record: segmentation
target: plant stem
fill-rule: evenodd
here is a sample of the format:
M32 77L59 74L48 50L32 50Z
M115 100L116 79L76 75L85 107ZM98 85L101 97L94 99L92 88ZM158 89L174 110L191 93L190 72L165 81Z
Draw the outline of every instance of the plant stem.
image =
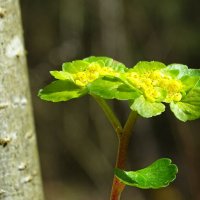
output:
M137 117L137 112L133 111L131 111L124 127L122 131L122 133L119 139L119 148L117 157L116 166L117 167L123 169L125 167L125 163L126 159L128 146L130 139L130 138L132 134L132 129L136 121Z
M104 112L106 116L112 125L117 135L119 144L118 147L118 151L117 156L116 163L115 167L117 168L124 169L125 167L127 155L128 146L132 132L132 129L136 121L137 115L136 111L131 111L125 124L123 129L120 122L111 108L104 99L94 95L92 95L93 97L97 102L100 106ZM111 193L110 200L120 200L121 193L124 189L125 185L121 182L114 176L113 180L112 189Z
M132 132L132 129L136 121L137 115L137 113L133 111L131 111L122 132L121 136L119 138L119 143L117 157L116 163L115 167L117 168L124 169L125 167L127 155L128 146ZM125 186L122 182L121 182L114 176L113 180L112 189L111 193L110 200L119 200L122 192Z
M114 129L118 137L118 139L121 135L122 131L122 127L120 122L111 108L105 100L97 96L93 95L92 95L93 97L102 109L104 112L106 116L110 122Z

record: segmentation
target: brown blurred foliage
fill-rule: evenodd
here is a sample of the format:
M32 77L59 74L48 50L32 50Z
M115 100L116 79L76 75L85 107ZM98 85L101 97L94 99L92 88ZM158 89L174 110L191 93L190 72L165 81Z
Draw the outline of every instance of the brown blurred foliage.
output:
M89 96L63 103L50 103L42 101L37 97L37 91L53 80L47 71L59 69L63 62L86 57L92 55L100 55L112 57L130 66L141 60L157 60L168 64L176 62L185 64L192 68L198 68L200 64L200 16L199 12L200 2L196 0L157 0L151 1L145 0L35 0L21 0L22 14L29 67L36 126L37 132L44 186L47 200L90 200L94 199L99 200L108 199L111 186L117 143L117 139L110 125L105 118L104 114L93 100ZM160 157L170 157L179 167L179 173L175 182L166 189L154 190L142 190L127 187L121 199L148 200L200 200L200 194L200 153L200 136L199 132L200 126L200 120L185 123L179 122L168 109L163 115L149 119L138 119L132 140L130 145L128 169L138 169L144 167ZM124 123L129 111L126 102L113 101L112 105L119 117Z

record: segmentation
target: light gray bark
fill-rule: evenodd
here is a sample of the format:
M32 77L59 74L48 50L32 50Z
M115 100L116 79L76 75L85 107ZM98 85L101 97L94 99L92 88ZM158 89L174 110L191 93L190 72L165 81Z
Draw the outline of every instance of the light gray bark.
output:
M36 143L35 133L34 129L28 81L27 74L25 53L23 41L23 34L21 24L21 20L19 4L18 0L0 0L0 200L42 200L43 198L42 188Z

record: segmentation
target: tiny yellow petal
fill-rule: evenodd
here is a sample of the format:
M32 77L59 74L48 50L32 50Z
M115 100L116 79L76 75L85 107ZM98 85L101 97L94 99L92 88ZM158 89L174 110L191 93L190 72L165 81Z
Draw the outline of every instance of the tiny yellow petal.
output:
M119 76L119 73L116 73L112 68L108 67L102 67L99 63L95 62L92 63L90 63L87 69L84 71L76 73L73 78L74 78L75 85L76 84L80 86L85 86L89 83L95 80L101 76L107 75L118 76Z
M137 88L143 91L145 96L148 100L153 102L160 98L162 96L161 93L155 88L160 88L166 91L167 96L162 100L165 102L180 101L182 97L181 92L182 87L182 83L178 80L175 80L170 77L164 75L159 71L157 70L155 71L142 74L138 74L135 72L130 72L126 73L126 76L131 83Z

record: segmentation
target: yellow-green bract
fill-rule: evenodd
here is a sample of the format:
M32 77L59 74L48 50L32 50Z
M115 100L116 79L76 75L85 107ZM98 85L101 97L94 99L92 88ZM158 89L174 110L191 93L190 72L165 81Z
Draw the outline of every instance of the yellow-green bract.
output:
M65 101L88 94L98 96L104 99L108 99L129 100L130 109L138 112L139 115L147 118L161 114L165 109L165 104L169 104L172 111L179 120L184 121L200 118L200 69L190 69L186 66L181 64L172 64L167 66L160 62L153 61L149 62L145 61L141 61L131 68L127 68L124 64L107 57L95 57L91 57L80 60L63 63L61 71L50 71L51 75L57 80L51 83L43 89L39 91L40 98L45 100L54 102Z

